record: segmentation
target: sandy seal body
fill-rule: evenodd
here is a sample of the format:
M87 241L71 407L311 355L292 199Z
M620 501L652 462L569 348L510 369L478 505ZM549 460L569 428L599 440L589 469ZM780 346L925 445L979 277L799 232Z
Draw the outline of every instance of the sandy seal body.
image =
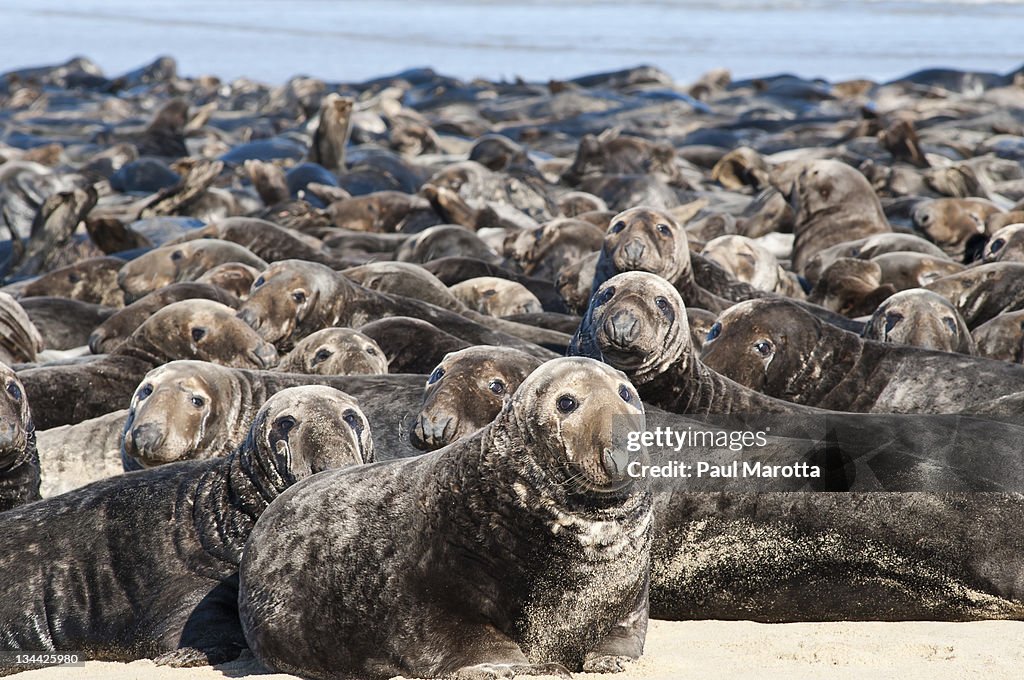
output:
M650 510L648 493L623 474L626 458L612 440L610 416L638 418L642 412L638 397L620 373L589 360L575 358L550 361L528 377L496 420L470 438L417 459L369 467L364 475L325 475L282 498L254 531L240 571L240 610L247 640L260 662L271 668L318 679L351 675L382 678L398 674L425 677L502 677L510 674L564 672L564 668L613 671L641 653L646 627L646 559ZM328 572L308 579L295 577L295 567L323 549L353 558L324 562ZM317 620L331 622L328 628L312 627L302 603L312 597L323 605ZM345 639L346 645L321 645L322 639Z
M91 658L129 659L162 655L161 661L177 664L217 663L235 658L245 645L238 627L234 576L248 535L258 516L278 494L297 481L328 468L372 461L372 446L364 416L350 397L327 387L303 387L278 393L264 404L239 451L223 459L179 464L97 483L1 516L0 532L7 547L0 557L0 570L8 573L3 586L0 644L7 650L86 651Z
M40 367L23 371L20 376L36 409L35 419L42 430L99 416L124 406L135 387L147 372L162 363L176 359L200 359L237 367L267 368L277 364L277 352L237 317L231 308L209 300L186 300L169 305L151 316L119 347L104 357L74 366Z
M121 474L123 470L120 450L122 433L128 409L120 409L76 424L64 425L37 432L37 444L39 453L41 478L40 493L44 498L55 496L105 478Z
M864 338L907 345L941 351L975 354L974 342L966 323L952 304L938 294L922 289L911 289L894 294L878 306L865 328Z

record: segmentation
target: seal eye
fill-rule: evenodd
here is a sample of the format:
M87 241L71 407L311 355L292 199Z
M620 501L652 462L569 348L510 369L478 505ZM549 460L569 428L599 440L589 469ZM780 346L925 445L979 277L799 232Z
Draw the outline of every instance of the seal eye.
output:
M378 353L376 349L372 347L367 347L366 349L366 353L371 356L378 356Z
M68 274L68 281L73 284L81 281L81 277L78 273L72 272Z
M173 261L180 261L185 256L181 250L176 250L171 253L170 258Z
M202 408L205 404L205 400L201 397L194 395L190 399L190 403L197 408Z
M624 385L619 387L619 395L622 400L627 403L632 403L632 395L628 388Z
M343 421L350 427L360 433L362 429L360 420L354 409L347 409L342 416Z
M144 400L153 393L153 389L151 384L145 384L139 389L137 394L140 400Z
M671 229L665 224L657 224L656 228L659 234L663 236L668 237L672 235Z
M951 317L944 317L943 320L944 323L953 335L957 335L957 325L955 320Z
M895 326L902 320L903 320L903 316L895 312L891 312L885 315L885 332L887 333L892 331Z
M285 436L296 426L296 421L293 417L285 415L279 418L274 422L273 427L275 430L283 436Z
M20 402L22 398L22 394L21 390L17 384L12 382L7 386L6 391L16 402Z
M990 247L990 252L995 253L1002 249L1005 244L1005 240L1001 238L995 240Z
M720 334L722 327L721 323L716 321L711 327L706 335L705 342L710 342L716 339Z
M428 379L428 384L433 384L439 381L445 374L445 370L441 367L437 367L430 375Z
M625 229L626 225L624 221L621 220L612 225L611 230L610 228L611 233L619 233Z
M265 284L265 279L261 274L254 282L252 287L255 289L260 287Z
M662 296L657 296L655 299L655 303L659 310L664 312L668 310L670 306L666 298Z
M765 358L769 356L773 353L773 347L771 343L767 341L762 340L755 343L754 348L761 356Z
M205 337L207 332L205 328L196 327L191 330L191 336L194 342L198 342Z
M332 356L332 352L326 349L322 348L316 352L312 363L315 365L324 362Z
M594 302L594 307L600 306L608 302L615 294L615 286L609 286L599 293Z
M570 413L576 410L578 406L578 403L576 399L570 395L563 395L558 398L556 405L559 411L566 414Z
M301 291L296 291L291 294L293 299L296 303L301 304L306 301L306 296L305 292Z
M492 297L496 295L497 291L493 289L486 289L488 290L484 290L481 294L482 297L487 298Z
M488 383L488 387L491 392L497 395L501 395L505 394L506 390L506 386L501 380L497 379L493 379Z
M927 226L931 221L931 214L926 213L921 215L918 221L919 221L922 226Z

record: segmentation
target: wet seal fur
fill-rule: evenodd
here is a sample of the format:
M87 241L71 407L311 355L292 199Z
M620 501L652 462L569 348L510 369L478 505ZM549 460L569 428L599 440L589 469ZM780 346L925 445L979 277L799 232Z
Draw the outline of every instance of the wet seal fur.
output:
M476 346L447 354L430 374L424 390L423 403L411 434L413 445L422 450L435 450L467 436L492 421L526 377L542 364L539 360L518 350L485 346Z
M545 363L524 382L495 421L466 440L412 460L368 466L350 474L325 473L283 495L253 531L240 571L239 611L250 649L265 667L312 678L417 676L422 677L501 678L514 674L567 673L566 668L613 672L641 654L647 625L647 575L652 503L645 487L625 474L627 453L612 440L611 416L643 419L639 398L621 373L588 359L564 358ZM297 568L312 559L323 566L315 572ZM348 555L344 560L319 560L323 554Z
M283 391L268 400L260 410L244 444L228 457L208 461L188 462L107 480L0 515L0 533L5 547L0 557L0 573L6 574L0 589L0 645L4 650L44 651L80 650L93 659L126 660L150 657L175 665L218 663L236 658L245 646L237 618L236 572L246 540L258 517L285 488L324 469L373 460L368 425L352 398L328 387L316 386Z

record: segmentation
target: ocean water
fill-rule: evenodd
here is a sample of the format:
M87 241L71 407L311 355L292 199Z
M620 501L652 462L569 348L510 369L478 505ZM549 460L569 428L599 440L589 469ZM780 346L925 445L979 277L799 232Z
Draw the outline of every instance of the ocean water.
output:
M863 77L884 80L929 66L1008 72L1024 64L1024 0L639 0L529 0L514 2L495 0L81 0L0 0L0 71L62 61L76 55L89 56L109 74L127 71L165 53L176 57L183 75L213 74L229 79L242 76L277 83L299 73L337 81L353 81L427 65L454 76L543 80L647 63L663 68L684 83L713 68L726 67L739 77L785 72L836 79Z

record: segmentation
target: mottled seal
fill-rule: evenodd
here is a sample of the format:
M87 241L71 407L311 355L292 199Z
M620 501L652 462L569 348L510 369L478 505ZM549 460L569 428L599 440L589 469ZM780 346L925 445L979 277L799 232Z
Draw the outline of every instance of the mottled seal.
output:
M322 242L313 236L283 227L273 222L253 217L230 217L214 222L203 228L190 233L184 238L178 240L179 244L195 239L213 239L234 242L267 263L285 259L303 259L317 262L336 268L345 266L346 260L325 248ZM264 268L250 262L243 262L259 269Z
M1014 261L1024 261L1024 223L1015 223L1003 227L991 235L984 247L981 258L983 262Z
M386 355L390 373L417 373L428 374L448 353L471 347L470 343L439 329L428 322L410 317L397 316L377 320L361 326L358 330L374 340Z
M795 214L792 263L794 271L802 273L807 262L815 253L836 244L891 231L878 197L865 177L854 168L839 161L829 160L815 160L806 164L793 183L789 195Z
M881 275L881 283L890 285L898 291L924 286L942 277L962 271L964 266L945 257L937 257L923 253L905 252L891 252L872 257L870 261L878 265Z
M864 259L873 259L886 253L920 253L935 258L952 262L947 254L934 244L917 235L898 233L883 233L862 238L842 242L819 251L810 257L804 267L803 274L811 284L816 283L822 271L837 259L846 257Z
M268 368L276 364L278 357L273 347L235 316L234 309L209 300L185 300L170 305L153 314L120 346L104 357L72 366L40 367L22 371L19 375L33 404L37 426L45 429L96 417L124 406L135 387L148 371L160 364L171 360L193 358L239 367Z
M1001 314L975 328L971 333L976 346L976 353L980 356L1017 363L1024 363L1024 311L1018 311Z
M424 390L423 403L411 435L413 445L422 450L435 450L464 437L491 422L526 377L541 364L540 360L519 351L506 348L476 346L447 354L430 374Z
M348 278L366 288L382 292L418 299L443 308L458 312L464 311L467 307L455 297L447 286L420 265L406 262L374 262L356 267L344 269L342 273Z
M793 298L801 298L805 296L803 288L797 276L783 269L773 254L754 240L741 235L723 235L706 243L701 252L702 256L731 274L738 279L762 290L774 292Z
M388 361L383 351L373 339L356 330L345 328L328 328L311 334L296 344L293 350L282 358L278 364L277 371L327 375L372 375L388 373Z
M0 512L40 499L40 462L37 452L35 426L25 389L15 372L5 364L0 363L0 376L5 391L0 399L0 423L2 427L0 434Z
M494 422L463 441L413 460L370 466L353 475L325 474L282 497L253 531L240 570L239 610L249 647L265 667L315 678L350 676L384 678L399 674L422 677L498 678L516 674L566 673L565 668L613 672L641 654L646 630L650 498L644 485L625 474L627 454L612 437L612 417L643 419L639 398L621 373L588 359L566 358L550 361L527 377ZM296 569L312 559L323 565L316 575ZM352 558L320 561L323 552ZM319 602L313 628L309 601ZM346 644L320 644L321 637Z
M1024 263L1009 261L988 263L972 266L962 271L936 279L924 287L943 296L955 306L972 329L1002 313L1024 308Z
M539 313L543 309L538 299L523 285L510 280L494 277L480 277L461 282L450 287L451 293L467 307L485 315L496 317L505 317L517 314Z
M934 350L967 354L975 354L974 342L969 328L954 306L949 301L935 293L924 289L910 289L892 295L880 304L867 323L863 337L874 340L910 345Z
M419 375L369 376L324 376L238 369L196 361L184 360L170 362L147 373L135 390L121 428L125 432L120 444L120 459L126 471L186 460L226 455L241 443L260 405L271 395L289 387L323 384L345 392L357 399L372 428L378 458L386 459L419 455L408 439L422 401L423 376Z
M236 262L227 262L219 265L205 272L196 279L196 283L204 283L216 286L232 294L240 300L244 300L247 296L252 284L259 275L259 270L251 266Z
M561 297L552 282L520 274L479 259L460 256L453 256L433 260L422 265L426 270L433 274L446 286L451 286L461 281L482 276L496 276L515 281L524 285L540 300L545 311L563 313L567 311Z
M757 300L738 304L720 316L703 347L700 359L712 369L752 389L786 400L833 410L858 412L929 413L985 412L990 415L1012 415L1020 407L1004 397L1024 392L1024 371L1021 367L993 360L862 339L856 335L823 323L787 300Z
M215 239L198 239L155 249L125 264L117 275L118 284L124 292L126 301L132 302L149 293L176 282L193 281L210 269L226 262L238 262L262 270L266 268L267 263L237 243Z
M828 266L823 272L808 296L809 301L846 316L855 317L871 314L879 304L895 292L895 287L890 284L883 284L881 267L873 261L853 258L839 258Z
M190 299L208 299L232 307L238 307L240 302L236 297L223 289L208 283L190 282L183 282L169 285L151 293L119 310L98 326L89 336L88 343L93 354L109 353L123 342L147 319L162 308L179 301Z
M125 304L124 295L117 282L118 273L125 264L123 259L116 257L94 257L48 272L25 286L22 292L25 297L57 296L114 307L121 307Z
M295 482L329 468L372 461L372 447L367 422L349 396L321 385L281 391L266 401L254 421L244 444L227 458L180 463L96 483L0 516L0 533L5 547L0 555L0 571L6 575L0 588L0 644L8 651L84 651L93 659L131 659L158 656L158 661L179 665L217 663L234 659L246 645L238 627L235 577L245 542L257 518L275 497Z
M121 455L121 440L128 409L121 409L80 422L37 431L36 435L40 464L40 493L43 498L53 497L99 480L121 474L124 470Z
M251 325L267 340L284 349L316 330L333 326L357 327L377 318L400 315L420 318L475 344L511 345L544 359L551 357L551 353L526 340L477 323L490 318L478 314L474 320L415 299L370 290L354 283L342 275L322 265L298 260L285 260L269 266L255 282L249 298L240 308L238 316ZM522 327L533 332L525 335L551 337L565 344L568 339L562 334ZM511 330L520 330L520 325L493 319L490 325Z

